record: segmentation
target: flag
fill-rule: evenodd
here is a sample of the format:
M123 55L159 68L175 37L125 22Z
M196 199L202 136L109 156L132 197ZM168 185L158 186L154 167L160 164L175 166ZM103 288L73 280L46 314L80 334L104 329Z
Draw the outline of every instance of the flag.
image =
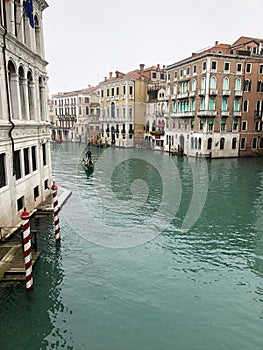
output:
M34 27L34 23L33 6L33 0L25 0L23 4L24 6L24 10L26 14L29 19L30 24L33 29Z

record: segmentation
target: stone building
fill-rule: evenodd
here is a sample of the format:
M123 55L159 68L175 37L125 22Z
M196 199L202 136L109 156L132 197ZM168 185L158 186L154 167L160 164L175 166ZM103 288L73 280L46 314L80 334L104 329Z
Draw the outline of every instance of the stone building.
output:
M0 107L0 201L1 205L0 226L0 240L14 231L21 223L20 217L25 206L30 213L44 200L50 195L51 180L50 141L47 107L47 87L46 62L44 53L42 13L49 5L43 0L33 1L33 11L26 11L22 0L15 1L1 1L0 10L1 21L0 26L1 48L0 63L1 67L0 74L0 98L1 102Z
M117 71L114 77L111 71L109 77L99 84L100 92L100 98L101 108L100 119L102 126L102 142L112 144L122 147L132 147L143 142L145 133L146 111L149 84L159 81L166 82L166 74L164 70L154 66L147 68L141 63L140 68L125 74Z
M190 156L203 156L215 158L220 157L235 157L242 155L262 154L262 123L258 119L262 109L260 92L256 92L257 86L260 91L260 73L263 61L262 40L242 37L232 45L215 43L213 47L193 54L188 58L176 63L167 66L168 81L167 90L169 109L167 116L168 127L166 131L165 148L169 148L169 143L177 149ZM254 89L247 91L247 80L249 80ZM254 116L257 109L258 115Z
M52 95L51 98L50 106L54 106L50 110L50 118L54 112L54 119L52 127L52 137L53 141L88 142L89 137L88 133L89 129L88 124L92 116L92 122L97 115L97 120L98 118L100 110L99 105L99 101L98 88L89 86L88 88L75 91L60 93Z

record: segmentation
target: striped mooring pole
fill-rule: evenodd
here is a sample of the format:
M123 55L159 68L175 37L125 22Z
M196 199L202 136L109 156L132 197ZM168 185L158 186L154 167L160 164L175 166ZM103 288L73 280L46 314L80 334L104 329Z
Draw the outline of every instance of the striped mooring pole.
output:
M23 221L23 245L24 257L25 265L26 285L26 290L31 290L33 287L32 265L32 263L31 244L30 229L30 215L26 210L26 208L24 208L24 212L22 213L21 218Z
M52 194L53 204L54 212L54 216L55 234L56 242L60 243L60 234L59 217L58 215L59 211L58 200L57 195L57 191L58 187L54 182L51 188L53 192Z

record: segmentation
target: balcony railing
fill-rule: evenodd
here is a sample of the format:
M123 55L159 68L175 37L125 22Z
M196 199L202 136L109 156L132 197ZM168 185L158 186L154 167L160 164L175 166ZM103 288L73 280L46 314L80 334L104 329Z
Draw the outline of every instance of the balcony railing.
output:
M191 97L195 97L196 93L196 91L189 91L189 96Z
M262 118L263 116L263 111L257 110L255 110L254 114L255 118Z
M188 117L193 117L195 116L195 112L193 111L185 111L183 112L174 112L170 113L170 116L173 117L181 118Z
M235 90L235 93L234 91L235 96L236 96L240 97L243 96L243 91L241 90Z
M183 92L185 93L179 93L177 96L178 99L188 98L189 94L188 92Z
M205 95L205 89L199 89L198 91L198 95L202 95L201 96Z
M231 95L230 94L230 90L227 90L223 89L222 94L222 95L227 96Z
M228 112L230 111L221 111L221 116L227 117L227 115L228 117L230 113Z
M210 89L210 93L209 91L210 95L217 95L218 94L218 90L216 89Z
M241 117L242 113L241 111L233 111L233 117Z
M212 117L216 117L217 115L217 111L203 110L204 111L200 110L197 112L197 116Z

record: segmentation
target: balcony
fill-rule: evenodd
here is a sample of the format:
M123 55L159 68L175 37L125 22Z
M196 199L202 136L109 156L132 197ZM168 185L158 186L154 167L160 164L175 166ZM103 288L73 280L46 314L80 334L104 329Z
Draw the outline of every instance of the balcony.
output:
M198 95L203 96L205 95L205 89L199 89L198 91Z
M223 96L229 96L230 94L230 90L223 90L222 93Z
M224 117L228 117L230 113L228 112L230 111L221 111L221 116Z
M210 89L209 94L214 96L218 94L218 90L216 89Z
M170 113L170 116L173 117L180 118L189 117L193 117L195 116L195 112L193 111L185 111L183 112L176 112Z
M235 96L240 97L244 96L243 95L243 91L241 90L235 90L234 92Z
M177 94L172 94L171 97L172 100L175 100L177 98Z
M217 111L205 110L201 111L200 109L197 113L197 116L200 117L216 117L217 115Z
M190 91L189 93L189 97L195 97L196 95L196 91Z
M189 94L188 92L183 92L185 93L179 93L177 96L178 99L188 98Z
M242 113L241 111L233 111L233 117L241 117Z

